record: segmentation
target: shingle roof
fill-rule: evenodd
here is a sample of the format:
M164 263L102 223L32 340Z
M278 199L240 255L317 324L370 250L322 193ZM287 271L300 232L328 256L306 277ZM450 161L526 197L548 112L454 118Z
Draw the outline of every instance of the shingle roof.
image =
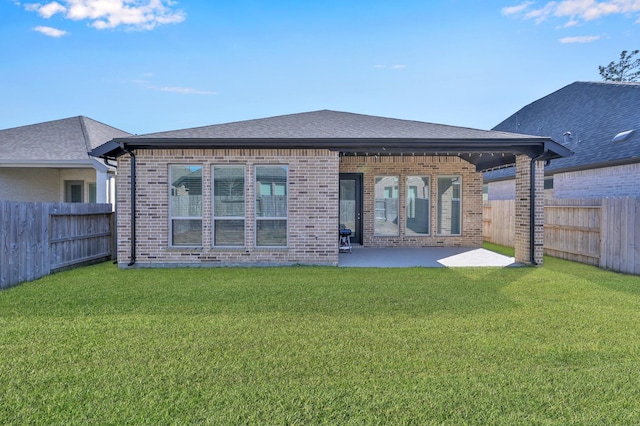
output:
M515 134L430 123L327 110L316 111L200 127L141 135L135 138L241 138L300 139L329 138L358 139L395 138L463 139L501 139L528 138L524 135Z
M524 107L496 126L493 130L550 137L573 151L575 155L553 161L545 170L552 171L584 169L596 166L626 162L640 161L640 83L606 82L574 82ZM484 175L489 180L505 176L507 171L496 171ZM613 142L615 135L630 130L636 130L619 142Z
M544 153L546 160L571 153L548 138L533 137L525 135L475 129L341 112L324 110L317 111L187 129L114 139L93 150L90 155L105 158L115 158L131 150L161 148L165 149L180 148L286 148L290 149L321 148L339 152L345 155L456 155L476 165L478 171L513 163L517 154L536 156Z
M52 121L0 130L0 163L25 162L38 162L75 161L84 160L88 162L90 158L88 152L113 138L130 136L131 134L83 116L78 116Z

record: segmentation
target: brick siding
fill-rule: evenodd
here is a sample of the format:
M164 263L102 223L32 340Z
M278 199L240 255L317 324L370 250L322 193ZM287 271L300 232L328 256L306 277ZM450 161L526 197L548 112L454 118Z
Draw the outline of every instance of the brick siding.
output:
M455 246L470 247L480 247L482 243L482 174L477 172L473 165L457 157L415 156L364 156L345 156L340 158L340 173L363 173L363 245L369 247L451 247ZM437 176L457 175L462 176L462 218L461 235L445 236L438 235L434 232L437 228ZM399 236L374 236L374 220L375 200L374 189L376 176L399 176ZM406 233L406 176L430 176L430 235L425 236Z
M572 172L558 174L554 175L554 194L555 198L589 198L622 197L627 196L636 197L640 196L640 163L625 165Z
M136 264L140 266L199 265L203 266L230 265L312 264L337 265L338 259L338 154L325 150L230 150L141 150L136 152L137 190L136 223L137 229ZM246 166L246 200L245 247L227 248L212 247L212 202L211 195L212 165L237 164ZM286 164L288 168L288 246L281 248L264 248L255 246L254 197L254 165ZM201 248L169 247L169 164L185 164L202 165L203 180L202 185L203 243ZM130 191L130 157L126 154L118 160L118 262L121 267L129 262L131 250Z
M531 198L530 194L531 180L530 170L531 168L531 160L528 156L522 155L516 156L515 203L515 260L520 263L531 264L530 230L531 226L530 214ZM544 219L544 209L545 199L543 194L544 184L544 162L538 161L535 164L535 190L538 195L535 199L534 222L535 233L534 234L534 260L537 265L542 265L543 261L544 241L544 233L543 229Z

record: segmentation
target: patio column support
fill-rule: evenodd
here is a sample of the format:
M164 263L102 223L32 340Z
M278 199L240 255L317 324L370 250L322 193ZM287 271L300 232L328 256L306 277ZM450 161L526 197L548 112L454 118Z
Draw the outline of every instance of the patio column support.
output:
M544 237L544 207L545 203L544 196L544 161L533 161L528 155L517 155L516 161L515 233L515 260L520 263L538 265L543 265Z

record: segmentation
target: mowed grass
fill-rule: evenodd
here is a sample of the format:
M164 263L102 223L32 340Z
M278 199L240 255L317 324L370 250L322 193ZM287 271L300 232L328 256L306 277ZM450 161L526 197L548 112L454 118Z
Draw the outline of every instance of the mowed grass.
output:
M312 267L145 270L119 270L109 263L64 272L0 292L0 424L507 424L640 424L640 278L612 273L570 262L547 258L544 267L493 269L349 269Z

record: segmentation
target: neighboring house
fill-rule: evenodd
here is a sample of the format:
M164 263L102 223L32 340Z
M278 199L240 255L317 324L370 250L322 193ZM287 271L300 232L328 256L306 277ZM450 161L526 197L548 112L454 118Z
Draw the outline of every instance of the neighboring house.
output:
M120 266L237 265L305 264L338 265L338 229L341 224L353 231L352 243L370 247L417 247L448 246L479 247L482 242L482 171L515 163L523 177L518 186L522 194L520 207L527 211L543 208L530 189L531 170L543 170L543 162L571 153L548 138L543 138L325 110L115 139L91 151L91 155L118 162L118 262ZM520 245L516 245L516 259L528 263L542 263L542 224L533 220L541 216L522 214ZM541 186L541 171L534 180Z
M113 203L115 167L88 155L89 151L113 138L130 136L131 134L82 116L58 120L1 130L0 131L0 200L46 202L86 202Z
M545 185L547 198L594 198L624 196L640 197L640 106L640 83L608 82L575 82L526 106L496 126L494 130L532 135L547 136L559 142L576 155L554 161L545 168ZM512 168L485 173L484 178L490 200L515 198L515 173Z

